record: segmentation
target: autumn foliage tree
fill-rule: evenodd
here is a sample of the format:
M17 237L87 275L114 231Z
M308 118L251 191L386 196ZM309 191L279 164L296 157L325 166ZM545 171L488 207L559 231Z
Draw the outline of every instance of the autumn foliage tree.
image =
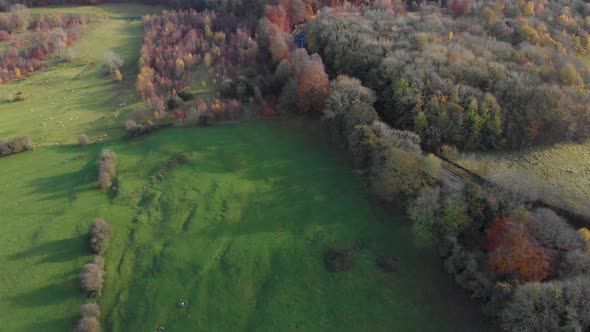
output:
M299 83L297 93L297 107L299 112L321 112L323 109L329 92L330 82L328 76L324 70L324 66L320 58L316 56L311 59L303 69L300 74Z
M488 230L486 237L486 247L489 253L488 264L491 270L501 275L514 275L520 282L533 281L542 281L548 276L551 271L551 263L550 258L546 251L536 243L533 237L529 232L525 221L520 221L513 217L504 217L495 219L492 225Z
M473 0L453 0L453 2L449 5L449 9L457 15L460 16L468 14L470 12L472 4L473 4Z

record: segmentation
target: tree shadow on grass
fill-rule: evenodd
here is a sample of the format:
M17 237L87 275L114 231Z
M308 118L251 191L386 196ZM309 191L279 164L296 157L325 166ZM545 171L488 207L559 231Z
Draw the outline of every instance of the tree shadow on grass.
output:
M43 263L54 263L70 261L78 259L79 257L88 253L87 237L85 234L74 237L65 239L50 241L24 251L9 256L10 260L36 259L36 264Z
M34 193L47 194L42 200L49 200L60 199L67 197L70 202L76 199L76 195L82 192L90 189L96 187L95 182L97 152L95 148L91 150L85 150L86 153L77 156L69 160L65 160L64 163L75 162L80 159L86 159L83 167L77 171L69 173L65 173L53 176L35 179L30 183ZM64 147L64 149L70 149L73 147Z
M11 302L15 305L26 307L32 307L54 305L66 301L71 300L72 292L74 290L78 287L78 282L77 278L73 278L52 284L19 294L11 298Z
M41 320L36 320L32 322L27 326L27 331L42 331L55 330L70 331L73 329L75 322L78 318L78 315L73 315L66 317L56 318Z

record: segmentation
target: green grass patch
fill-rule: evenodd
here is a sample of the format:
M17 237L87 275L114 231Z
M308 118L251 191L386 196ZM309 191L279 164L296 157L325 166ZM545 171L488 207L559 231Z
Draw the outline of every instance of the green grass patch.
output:
M463 155L459 162L463 166L485 177L491 178L496 175L516 170L529 177L531 189L538 193L542 199L552 204L586 215L590 215L590 209L587 203L590 199L590 143L581 144L573 143L565 143L547 147L534 148L509 152L479 153Z
M131 141L116 140L102 145L49 147L1 159L0 187L5 197L0 203L2 218L0 237L0 320L6 331L62 331L71 329L84 298L78 291L77 275L84 263L91 259L86 240L87 225L97 216L109 221L115 233L106 260L107 282L101 304L104 328L109 331L153 331L162 324L170 331L304 330L309 331L470 331L484 328L475 309L442 270L440 261L431 251L415 247L407 219L392 217L379 208L370 206L360 180L337 151L318 143L310 133L258 122L199 129L191 128L168 129L148 137ZM114 196L96 190L95 171L99 150L108 147L117 152L120 193ZM355 254L356 263L350 271L329 273L321 258L329 246L352 246L355 242L363 248ZM401 272L389 274L378 269L374 260L381 254L400 256ZM180 298L188 299L190 305L180 310L176 305ZM173 161L182 153L182 162Z
M74 47L79 57L71 64L60 64L11 83L3 85L0 90L0 138L5 138L24 135L30 135L36 143L43 145L70 143L76 142L79 133L87 133L93 141L104 139L109 136L121 134L124 116L131 110L144 107L143 102L135 100L135 90L134 86L137 74L137 61L143 35L142 21L133 21L112 19L88 27L87 31ZM111 4L97 7L90 6L35 8L34 11L57 12L93 13L98 11L113 15L126 15L131 12L144 14L158 8L136 5ZM112 50L121 55L125 62L122 72L124 78L123 82L116 82L105 71L103 64L104 51ZM28 100L20 102L9 103L10 96L22 92ZM127 107L121 108L117 107L122 103L127 103Z

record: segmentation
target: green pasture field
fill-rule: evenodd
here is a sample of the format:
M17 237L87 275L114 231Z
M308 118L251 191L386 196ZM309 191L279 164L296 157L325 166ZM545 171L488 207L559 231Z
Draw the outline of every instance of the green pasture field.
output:
M122 120L130 110L141 108L144 104L135 100L135 90L134 86L138 70L137 61L143 35L142 20L115 19L118 17L156 12L162 8L142 6L138 4L112 4L93 7L89 6L34 8L33 13L60 13L64 12L98 14L102 14L115 17L90 26L79 41L74 45L77 55L76 60L70 64L64 63L48 68L17 81L0 86L0 139L26 135L31 136L34 142L40 145L51 145L75 142L79 134L86 133L92 141L103 140L113 135L119 136L122 131ZM124 80L116 83L104 68L104 53L108 49L120 54L125 62L122 71ZM19 92L25 95L26 101L10 102L10 97ZM118 106L123 103L127 104L123 107Z
M150 137L129 141L121 140L81 147L74 145L53 146L1 159L0 188L4 198L0 203L2 218L0 237L0 321L8 331L65 331L73 327L80 305L88 300L78 292L78 272L92 257L87 247L87 228L93 217L105 218L115 232L106 259L107 282L100 302L105 331L154 331L161 325L172 331L304 330L309 331L469 331L483 328L477 311L442 270L440 260L429 250L415 247L408 219L392 216L369 204L360 181L338 152L320 144L308 133L261 121L208 128L180 128L164 130ZM99 150L109 147L118 154L119 194L99 192L95 178ZM354 254L356 265L349 271L334 274L326 269L321 256L330 246L351 247L355 242L361 249ZM396 273L383 273L374 262L379 255L399 256L402 269ZM176 305L180 298L188 299L189 306L180 310ZM183 163L168 162L181 154L187 161Z

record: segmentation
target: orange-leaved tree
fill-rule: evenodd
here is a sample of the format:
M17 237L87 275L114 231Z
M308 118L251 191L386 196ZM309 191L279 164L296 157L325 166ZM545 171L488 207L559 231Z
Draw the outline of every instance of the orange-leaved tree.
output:
M533 281L541 281L545 279L551 271L551 266L550 257L545 249L539 246L528 230L527 222L518 220L512 217L504 217L500 218L496 218L491 226L488 230L486 237L486 247L489 252L488 265L493 272L503 275L515 275L520 282Z
M329 91L329 79L321 59L316 56L312 56L311 60L306 65L300 73L299 82L297 93L297 110L303 113L310 112L320 112L323 110Z

